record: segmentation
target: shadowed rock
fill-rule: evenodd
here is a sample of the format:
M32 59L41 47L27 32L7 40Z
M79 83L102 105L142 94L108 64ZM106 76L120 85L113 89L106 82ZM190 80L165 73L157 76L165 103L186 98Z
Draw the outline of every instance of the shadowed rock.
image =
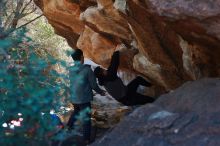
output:
M219 107L220 99L220 79L203 79L193 82L188 82L174 91L170 93L166 94L162 96L153 104L148 104L144 106L137 109L127 117L120 123L110 132L101 139L95 142L92 146L114 146L118 145L123 146L175 146L215 146L219 145L220 140L216 137L220 137L220 105Z

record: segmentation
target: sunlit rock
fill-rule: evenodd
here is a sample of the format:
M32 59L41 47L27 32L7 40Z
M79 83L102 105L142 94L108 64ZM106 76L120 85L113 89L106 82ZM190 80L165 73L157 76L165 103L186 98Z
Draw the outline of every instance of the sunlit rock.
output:
M175 89L188 80L196 80L205 77L218 77L220 74L220 41L220 1L206 0L175 0L171 1L163 0L84 0L77 1L67 0L35 0L36 4L40 6L44 14L55 29L56 33L66 38L68 42L73 48L77 47L83 50L87 57L91 59L97 63L107 67L109 64L112 53L116 50L117 46L121 44L125 45L128 52L132 49L136 49L140 53L131 55L128 57L122 56L120 69L143 75L159 88L161 89L160 93L166 92Z

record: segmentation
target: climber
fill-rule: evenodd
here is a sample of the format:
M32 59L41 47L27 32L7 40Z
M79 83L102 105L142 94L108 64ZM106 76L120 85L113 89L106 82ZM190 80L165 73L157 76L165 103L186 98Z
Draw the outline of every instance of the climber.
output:
M151 97L143 95L139 93L137 93L137 89L139 85L142 85L147 87L151 86L151 83L148 82L141 77L139 76L132 80L126 87L123 83L121 79L122 78L119 78L117 74L117 70L119 65L119 61L120 53L121 52L117 51L115 52L114 52L109 66L107 70L104 69L98 66L99 67L96 67L94 71L95 75L98 79L100 85L105 87L105 88L110 95L115 99L121 103L128 106L137 105L142 105L148 103L154 102L155 99Z
M70 99L73 104L74 108L74 110L68 121L67 125L69 128L74 130L79 129L77 123L82 123L83 129L83 137L86 143L90 143L91 141L90 137L91 133L91 102L93 98L93 94L92 89L96 91L98 93L103 96L105 95L105 92L98 87L94 73L90 67L90 66L82 64L84 63L84 60L83 53L80 49L76 49L74 53L71 55L73 60L74 60L74 65L70 67L69 75L70 77Z

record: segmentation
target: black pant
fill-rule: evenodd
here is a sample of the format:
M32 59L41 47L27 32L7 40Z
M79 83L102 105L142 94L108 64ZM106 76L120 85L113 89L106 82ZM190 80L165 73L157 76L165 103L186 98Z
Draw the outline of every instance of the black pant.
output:
M84 140L90 141L91 129L91 103L89 102L90 103L78 104L74 104L74 110L71 115L67 124L67 126L71 129L76 130L76 132L78 132L77 129L78 130L80 125L76 125L76 122L79 121L80 121L81 124L82 122L83 130L83 136Z
M141 77L138 77L136 78L130 82L127 86L127 90L128 90L125 97L122 98L118 101L122 103L123 103L123 104L128 106L137 105L142 105L147 103L151 103L155 101L155 99L151 97L143 95L139 93L137 93L137 89L139 85L142 85L148 87L146 86L150 86L152 85Z

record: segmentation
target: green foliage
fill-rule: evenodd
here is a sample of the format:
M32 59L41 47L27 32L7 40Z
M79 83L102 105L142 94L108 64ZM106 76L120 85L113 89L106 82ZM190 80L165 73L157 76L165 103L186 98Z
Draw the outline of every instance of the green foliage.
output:
M56 35L52 26L48 24L46 18L42 17L43 18L39 19L30 26L28 26L32 28L29 33L29 36L32 38L34 47L38 49L39 53L39 54L44 55L49 53L51 56L62 59L67 59L66 56L68 56L64 53L63 52L68 50L72 50L67 44L65 39L61 37Z
M43 57L36 53L36 48L32 46L32 41L26 35L27 30L25 29L20 29L6 38L0 40L0 114L0 124L1 128L0 133L0 145L7 146L15 145L16 143L23 146L28 145L48 145L51 139L47 134L57 130L56 125L51 122L52 118L45 118L41 113L48 113L52 109L58 111L62 103L61 100L65 95L66 82L64 82L66 75L61 74L52 68L54 65L62 62L47 53ZM13 128L11 121L14 120L18 120L19 118L23 118L22 126ZM19 112L23 115L18 115ZM3 124L6 127L2 127Z
M35 145L50 145L53 140L65 140L69 135L64 131L56 135L54 135L59 129L57 128L57 124L49 113L52 108L56 112L61 112L59 108L65 104L65 99L68 99L67 88L67 74L66 70L68 57L71 52L64 39L55 35L52 27L48 24L46 19L42 17L33 23L31 20L36 20L32 18L38 18L39 14L35 12L36 8L32 3L28 4L29 0L0 0L0 128L0 146L9 146L20 145L24 146ZM85 111L78 117L80 121L85 120ZM14 126L19 119L21 123L21 126ZM76 128L73 134L77 133L80 128ZM28 22L32 22L30 25L24 25ZM63 53L67 51L67 55Z

